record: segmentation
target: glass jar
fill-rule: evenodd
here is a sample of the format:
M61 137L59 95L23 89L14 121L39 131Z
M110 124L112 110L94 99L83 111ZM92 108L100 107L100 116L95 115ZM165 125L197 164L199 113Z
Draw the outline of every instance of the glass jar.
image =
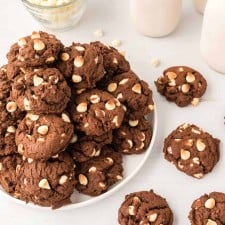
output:
M32 2L37 2L39 1L23 0L22 1L26 8L33 17L44 26L47 28L59 30L66 30L71 28L76 24L78 23L86 9L87 0L76 0L66 1L69 3L65 3L60 5L51 5L49 4L43 5Z

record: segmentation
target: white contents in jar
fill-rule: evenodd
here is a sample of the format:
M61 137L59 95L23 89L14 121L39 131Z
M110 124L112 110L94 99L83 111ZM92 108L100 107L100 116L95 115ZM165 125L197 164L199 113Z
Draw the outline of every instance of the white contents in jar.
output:
M74 0L28 0L30 3L42 6L59 6L67 4L73 1Z

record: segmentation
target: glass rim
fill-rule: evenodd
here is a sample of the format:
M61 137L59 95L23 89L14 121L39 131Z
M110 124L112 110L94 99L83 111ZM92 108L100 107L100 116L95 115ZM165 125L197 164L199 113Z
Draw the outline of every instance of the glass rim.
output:
M35 8L44 9L53 9L64 8L62 7L68 6L80 0L72 0L71 2L64 4L56 6L45 6L34 4L27 0L21 0L23 3L27 5Z

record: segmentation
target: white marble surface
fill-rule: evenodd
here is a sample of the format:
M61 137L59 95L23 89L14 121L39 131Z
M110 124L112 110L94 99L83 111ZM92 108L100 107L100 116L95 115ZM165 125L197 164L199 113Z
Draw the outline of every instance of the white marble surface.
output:
M191 1L184 0L183 15L180 25L176 31L168 37L157 39L148 38L137 34L130 23L128 7L129 0L113 0L109 1L99 0L89 0L89 7L81 23L73 30L66 32L54 32L65 44L69 44L73 41L94 41L93 31L99 28L103 29L106 34L102 40L109 43L114 39L121 39L123 43L121 49L126 51L131 64L134 70L151 85L158 110L159 126L156 141L152 153L142 169L129 183L109 198L88 207L67 211L36 210L16 204L0 195L0 212L1 224L12 225L59 225L63 224L70 225L74 224L87 225L117 225L117 211L126 194L135 191L153 189L167 199L174 212L174 224L189 224L187 217L192 201L201 194L216 190L225 192L224 182L225 158L223 146L221 143L221 158L214 171L201 180L196 180L177 171L173 166L163 159L162 148L163 141L166 135L179 124L185 122L195 123L204 129L223 141L225 132L224 118L225 112L225 98L224 94L225 77L209 69L200 56L199 47L199 40L202 21L202 16L193 10ZM203 101L198 107L179 108L163 99L156 91L153 82L163 69L172 65L188 65L200 70L206 77L209 85ZM23 7L20 1L0 0L2 7L0 15L0 65L6 62L5 55L10 45L20 37L28 34L34 30L45 30L33 20ZM161 66L156 69L151 67L150 60L156 57L160 58Z

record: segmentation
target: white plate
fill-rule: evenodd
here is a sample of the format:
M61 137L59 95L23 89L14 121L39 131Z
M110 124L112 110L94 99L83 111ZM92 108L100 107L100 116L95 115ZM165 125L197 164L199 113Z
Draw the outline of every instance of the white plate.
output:
M152 139L149 147L144 153L137 155L127 155L123 156L124 178L119 182L118 182L114 185L105 193L99 196L95 197L91 197L79 193L75 190L71 198L72 202L71 204L62 207L56 210L67 210L79 208L93 204L111 195L117 191L123 186L131 179L134 177L144 164L151 152L155 141L157 130L157 111L155 106L155 109L153 113L148 118L152 126L153 133L152 135ZM37 205L35 205L31 203L26 204L25 202L20 200L13 197L3 190L0 185L0 194L1 194L8 198L17 203L37 209L43 209L48 210L52 208L46 207L41 207Z

